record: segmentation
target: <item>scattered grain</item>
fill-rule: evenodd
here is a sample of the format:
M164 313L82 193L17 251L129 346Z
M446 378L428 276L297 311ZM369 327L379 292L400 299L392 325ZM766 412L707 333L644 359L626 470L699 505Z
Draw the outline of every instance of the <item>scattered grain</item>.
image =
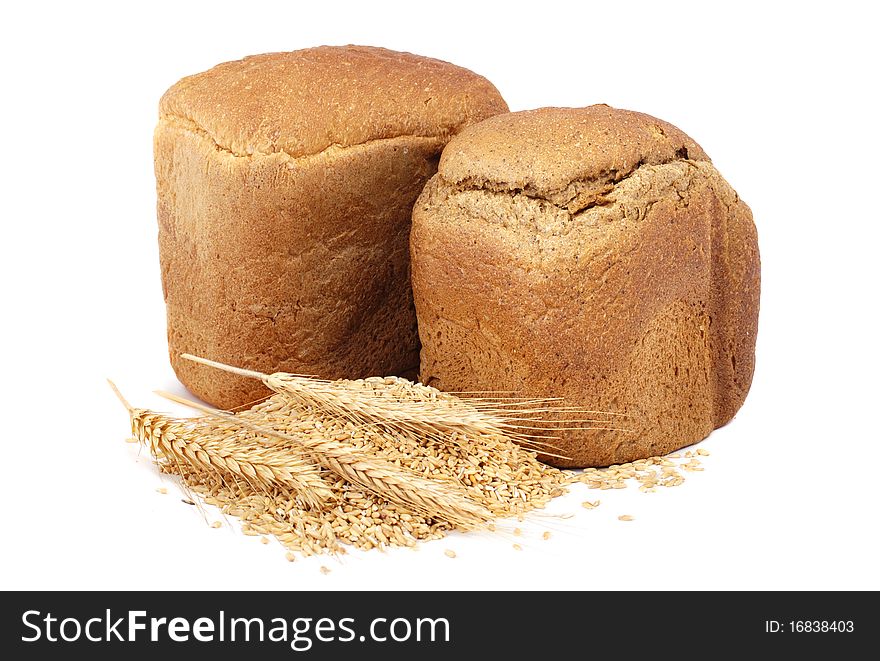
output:
M171 419L140 410L132 410L133 423L164 472L180 475L187 489L241 521L244 534L276 537L289 551L306 555L343 553L345 544L364 550L397 546L415 547L418 541L443 538L451 529L496 528L487 517L523 519L526 512L546 505L552 498L565 492L571 475L538 462L535 451L518 445L507 435L450 430L442 437L424 433L405 433L377 425L364 426L341 414L299 404L286 394L276 394L249 410L221 419L211 415L189 419ZM452 396L399 378L344 382L355 398L365 399L361 390L394 402L441 402L447 414L444 424L453 425L456 407L468 406ZM318 480L317 486L326 493L324 498L314 499L305 479ZM297 481L280 472L281 465L298 469L288 471ZM373 466L390 467L383 474L373 470ZM270 461L276 471L262 470Z
M457 557L457 556L456 552L450 549L445 549L444 554L448 557L453 559Z
M277 393L249 410L234 415L212 411L200 418L176 419L129 407L134 434L150 449L163 472L179 475L187 490L240 520L244 534L259 535L264 545L272 535L293 555L342 554L347 544L365 550L401 546L415 548L418 541L443 538L449 531L478 528L494 531L493 517L524 519L524 515L565 492L568 484L578 481L595 490L624 489L634 479L644 493L684 483L680 470L702 470L693 453L684 467L676 463L679 453L571 473L537 462L535 442L520 434L517 413L526 418L536 415L493 399L462 399L395 377L332 382L281 375L262 376ZM581 503L585 509L595 509L601 501Z
M515 543L512 545L514 550L519 551L520 551L522 550L522 546L519 544Z
M155 490L160 494L162 494L164 495L168 493L168 489L165 487L160 487Z
M618 516L618 520L623 521L633 521L634 517L630 515L625 514L623 515Z
M549 540L551 537L551 532L549 531L545 531L542 536L543 540Z
M644 493L655 493L658 486L667 487L679 486L685 482L684 478L679 471L698 472L704 470L696 455L707 456L708 452L697 448L696 454L689 451L685 453L673 453L664 457L653 457L619 465L614 465L604 468L592 468L586 469L578 475L571 477L572 481L579 481L589 488L603 490L627 488L631 480L637 482L639 490ZM688 459L677 464L673 459L684 459Z

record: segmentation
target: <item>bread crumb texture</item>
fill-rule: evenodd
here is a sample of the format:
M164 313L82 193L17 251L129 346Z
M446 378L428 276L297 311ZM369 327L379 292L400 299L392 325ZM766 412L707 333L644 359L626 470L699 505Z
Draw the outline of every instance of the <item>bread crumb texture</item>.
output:
M498 116L463 131L446 148L438 170L415 205L411 238L412 278L422 347L420 378L426 383L448 391L509 390L525 394L566 397L572 404L620 414L616 423L565 432L557 448L570 459L545 458L553 464L572 467L605 466L665 454L699 440L731 419L745 399L753 375L761 272L755 227L749 210L693 140L671 125L644 114L598 106L578 109L552 108Z

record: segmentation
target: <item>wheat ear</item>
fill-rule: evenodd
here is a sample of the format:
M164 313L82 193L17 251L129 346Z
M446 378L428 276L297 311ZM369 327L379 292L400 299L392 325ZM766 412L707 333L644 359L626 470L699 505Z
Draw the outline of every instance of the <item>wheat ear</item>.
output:
M473 501L460 489L449 483L425 478L412 471L402 469L387 461L356 450L337 441L322 437L317 429L310 435L299 432L292 433L259 423L250 418L211 408L168 393L158 392L164 397L263 436L274 437L311 452L318 462L341 477L386 499L411 508L433 518L448 521L461 528L472 528L480 526L493 518L489 510Z
M149 448L154 457L162 456L186 463L197 469L217 472L243 478L255 486L263 488L283 487L291 490L308 505L317 507L333 497L333 492L322 478L316 466L289 450L266 447L249 442L239 434L214 424L204 424L203 419L178 419L144 409L132 407L122 396L114 384L109 384L128 410L134 438Z
M347 420L359 426L373 426L396 433L439 441L455 441L457 434L471 438L499 436L537 450L545 455L568 459L563 455L553 453L553 432L569 429L558 425L548 413L576 413L578 409L554 404L561 401L557 398L522 399L504 402L479 398L469 399L446 395L432 388L403 380L410 388L406 390L394 388L394 383L401 380L394 377L386 378L385 388L379 393L347 380L329 381L317 378L281 372L268 374L236 367L189 354L181 354L182 358L220 370L260 381L274 392L285 395L300 406L318 408L339 419ZM608 421L592 418L578 420L568 416L566 424ZM539 421L549 426L529 426L531 421ZM577 429L612 429L611 427L577 427ZM540 435L534 431L549 432Z

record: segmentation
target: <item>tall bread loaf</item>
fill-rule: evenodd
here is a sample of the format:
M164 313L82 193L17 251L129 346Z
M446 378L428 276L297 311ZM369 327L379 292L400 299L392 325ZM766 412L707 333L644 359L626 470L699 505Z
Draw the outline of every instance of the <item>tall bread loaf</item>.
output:
M434 174L442 147L461 128L508 109L495 88L485 78L442 61L376 48L348 46L251 56L181 80L162 97L154 144L162 279L167 308L169 351L176 374L197 396L219 407L233 407L253 401L267 393L260 384L181 360L179 354L188 352L266 372L281 370L331 378L399 374L418 367L418 340L409 279L408 241L412 206L426 181Z
M596 425L617 429L568 431L556 445L567 460L547 459L563 466L600 466L663 454L700 440L731 419L744 401L752 380L759 299L759 254L752 214L694 141L672 125L647 115L601 106L578 109L551 108L499 115L464 131L446 146L437 175L428 183L414 210L411 243L412 275L421 342L421 379L427 383L450 391L509 390L541 396L561 396L580 406L627 414Z

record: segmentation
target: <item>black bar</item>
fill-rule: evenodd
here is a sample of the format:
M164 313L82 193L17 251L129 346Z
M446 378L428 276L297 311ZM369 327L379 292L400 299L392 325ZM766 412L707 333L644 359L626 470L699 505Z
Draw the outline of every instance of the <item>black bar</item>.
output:
M711 655L764 652L830 654L854 653L874 640L878 617L873 593L769 593L631 592L609 593L520 592L366 593L315 592L241 593L232 592L132 593L109 592L5 592L1 609L5 658L65 658L76 651L88 654L90 659L116 659L132 650L161 654L164 659L188 658L201 652L217 659L255 653L261 658L339 658L344 654L381 654L382 659L449 658L451 654L487 653L513 659L553 656L598 657L601 650L614 651L616 659L658 654L661 649L675 650L674 658L706 658ZM174 641L167 624L178 617L173 634L186 642ZM129 622L146 627L133 630L134 640L129 641ZM110 641L97 642L86 640L87 634ZM253 620L247 625L232 618ZM130 618L129 611L145 612ZM156 642L150 640L155 625ZM251 641L244 641L246 628Z

